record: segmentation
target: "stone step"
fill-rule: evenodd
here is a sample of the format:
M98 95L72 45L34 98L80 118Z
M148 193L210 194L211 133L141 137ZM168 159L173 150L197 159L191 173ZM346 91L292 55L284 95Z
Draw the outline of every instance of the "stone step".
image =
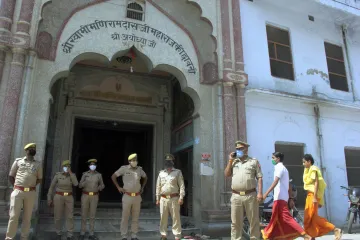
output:
M95 233L101 239L121 239L120 229L121 217L103 216L103 218L96 217L95 229ZM160 239L159 229L159 225L160 221L159 214L157 216L149 215L145 215L141 214L139 220L139 231L138 235L140 239L146 238ZM39 219L39 223L38 227L39 231L37 233L37 239L51 239L56 236L53 217L49 216L44 216L42 215ZM188 235L192 233L200 233L200 229L195 228L193 224L190 222L192 219L186 217L182 219L183 234ZM81 220L81 216L74 216L74 223L75 235L80 235ZM168 229L169 237L172 236L171 229L171 218L169 218L168 225ZM129 229L131 224L131 216L129 222ZM87 229L90 227L87 221Z
M95 228L99 227L101 229L105 228L106 229L113 229L113 227L109 227L109 225L112 226L118 226L120 227L121 222L121 218L116 218L107 217L103 218L97 218L96 217ZM160 218L154 218L140 217L139 219L139 223L140 227L143 226L152 226L152 228L156 228L157 229L159 228ZM38 224L40 225L42 229L53 229L55 232L54 225L54 218L52 217L40 217L39 220ZM193 224L193 219L184 217L181 218L182 227L185 228L191 228L195 227L194 222ZM74 217L74 224L79 226L80 228L81 222L81 217L77 216L78 217ZM172 220L170 217L168 220L168 226L172 226ZM131 223L131 216L129 219L129 223ZM145 228L148 229L148 227Z
M115 224L119 225L121 222L121 218L112 218L106 217L108 218L97 218L95 219L96 223L108 223ZM157 224L160 222L160 218L144 218L142 217L138 219L140 225L141 224L147 224L152 223ZM46 225L48 225L53 224L54 220L54 218L52 217L49 217L45 218L40 218L39 220L39 224ZM185 218L181 218L182 225L189 226L194 226L192 219ZM81 217L74 217L74 221L81 221ZM170 218L167 223L172 224L172 220ZM129 218L129 222L131 222L131 218Z
M96 231L95 233L98 238L102 240L108 240L121 239L121 235L120 231ZM156 239L160 239L161 235L160 235L158 230L142 230L137 234L139 239ZM38 233L35 238L37 240L48 240L52 239L56 237L56 233L51 231L44 231ZM183 229L182 232L183 235L190 235L196 233L200 233L200 229L194 228L190 229ZM174 237L171 231L172 230L168 230L168 239L174 239ZM74 232L74 237L76 238L81 234L77 231ZM66 239L65 234L63 234L63 239L65 240Z

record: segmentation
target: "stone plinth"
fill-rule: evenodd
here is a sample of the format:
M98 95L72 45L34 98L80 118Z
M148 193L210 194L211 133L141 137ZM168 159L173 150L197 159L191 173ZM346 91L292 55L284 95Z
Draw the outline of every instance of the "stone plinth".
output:
M230 210L205 210L203 211L202 212L202 217L203 221L202 226L202 234L213 237L223 237L228 236L230 235L231 221L231 217Z

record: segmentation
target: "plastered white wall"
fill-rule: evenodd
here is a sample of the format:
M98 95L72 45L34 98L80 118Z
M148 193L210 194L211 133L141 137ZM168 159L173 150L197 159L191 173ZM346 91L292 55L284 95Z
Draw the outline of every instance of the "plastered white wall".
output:
M255 1L253 2L240 0L241 6L241 12L243 44L245 68L245 72L249 75L249 88L262 88L308 96L312 96L312 92L315 90L320 98L341 101L352 102L353 98L349 75L349 70L347 68L348 78L349 92L345 92L331 89L328 78L313 72L318 71L328 75L324 44L324 41L343 46L343 42L341 28L329 19L329 21L323 21L315 15L315 21L313 22L308 20L308 12L296 12L286 8L281 9L267 1ZM277 27L283 28L289 31L293 61L295 81L271 77L266 30L266 24L270 24ZM358 35L349 30L349 51L351 54L350 63L354 72L353 76L354 80L354 85L359 89L360 76L358 70L360 62L360 54L355 54L360 48L358 41ZM327 11L325 5L322 11Z
M320 166L320 149L317 136L317 129L313 103L308 103L286 97L280 97L264 94L247 93L246 98L246 107L247 123L248 141L251 146L249 152L251 156L258 158L261 164L264 176L264 191L266 191L273 181L273 167L271 163L271 155L275 149L275 142L280 141L301 143L305 143L305 152L313 155L316 165ZM326 192L326 203L328 211L328 217L334 224L341 225L345 223L348 205L348 199L344 196L345 192L339 188L343 185L348 186L347 177L344 148L349 146L352 147L360 147L360 115L359 110L349 109L340 110L340 108L335 106L328 106L320 105L320 126L322 130L323 138L323 153L322 164L324 169L323 173L328 186ZM325 216L327 210L322 207L320 214Z

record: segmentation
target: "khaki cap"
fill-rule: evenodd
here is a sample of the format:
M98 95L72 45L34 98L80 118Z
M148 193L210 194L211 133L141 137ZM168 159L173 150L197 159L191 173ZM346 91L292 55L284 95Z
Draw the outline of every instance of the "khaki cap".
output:
M30 144L26 144L24 148L24 150L28 150L27 149L32 147L35 148L36 148L36 144L34 143L28 143Z
M91 163L97 163L97 159L90 159L86 162Z
M62 162L62 166L64 166L71 165L71 161L69 160L65 160Z
M169 154L165 154L165 160L168 160L173 161L175 158L173 155L168 153Z
M137 154L135 153L130 155L129 154L128 161L136 160L137 158Z
M250 147L250 145L246 142L238 140L238 141L235 142L235 147L239 144L241 144L245 146Z

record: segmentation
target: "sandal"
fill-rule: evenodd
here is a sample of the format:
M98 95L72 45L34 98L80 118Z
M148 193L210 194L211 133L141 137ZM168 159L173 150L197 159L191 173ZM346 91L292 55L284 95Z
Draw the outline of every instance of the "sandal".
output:
M304 235L303 236L304 240L311 240L312 238L312 237L306 234Z
M340 240L342 236L343 232L341 229L337 228L336 227L334 231L335 239L336 240Z

